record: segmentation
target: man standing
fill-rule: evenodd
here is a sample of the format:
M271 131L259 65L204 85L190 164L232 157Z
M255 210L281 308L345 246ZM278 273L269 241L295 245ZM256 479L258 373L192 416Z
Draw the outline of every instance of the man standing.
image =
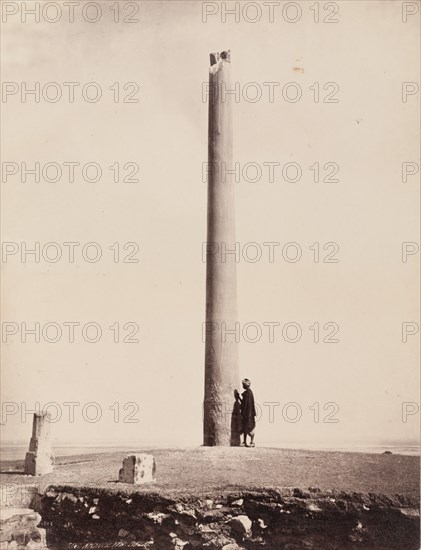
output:
M255 447L254 441L255 429L255 420L256 414L253 391L250 389L251 383L247 378L242 380L242 385L245 391L243 392L241 398L237 390L235 390L235 396L240 405L242 421L241 432L243 435L243 442L240 446L249 447ZM247 444L247 435L250 435L250 445Z

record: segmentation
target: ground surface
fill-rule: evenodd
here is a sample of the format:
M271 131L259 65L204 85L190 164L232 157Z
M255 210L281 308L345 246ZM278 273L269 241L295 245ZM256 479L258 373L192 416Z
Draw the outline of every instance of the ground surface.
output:
M81 455L57 458L55 472L38 478L22 475L23 461L2 462L2 483L36 484L41 491L50 485L77 487L97 487L112 492L152 492L164 495L198 495L227 492L235 488L254 490L269 488L302 487L316 487L322 490L333 490L391 495L400 494L419 500L420 482L419 457L413 456L296 450L287 450L270 448L208 447L179 449L132 449L127 452ZM118 474L124 456L130 452L149 452L155 456L157 468L157 481L152 484L136 487L118 482Z

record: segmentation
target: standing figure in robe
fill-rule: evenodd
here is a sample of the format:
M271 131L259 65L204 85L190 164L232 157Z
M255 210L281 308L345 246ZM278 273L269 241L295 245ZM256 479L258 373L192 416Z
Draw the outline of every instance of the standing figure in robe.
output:
M246 378L242 380L242 384L244 391L241 396L236 389L235 392L235 396L240 405L241 415L241 432L243 435L243 441L240 446L249 447L255 447L254 439L255 433L255 422L256 412L253 392L250 388L251 384L250 380ZM247 444L247 436L250 436L250 445Z

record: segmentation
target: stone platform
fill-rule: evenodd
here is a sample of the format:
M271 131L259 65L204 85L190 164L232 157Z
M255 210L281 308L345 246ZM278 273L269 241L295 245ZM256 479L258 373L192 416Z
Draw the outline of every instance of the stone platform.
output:
M81 455L57 459L55 471L39 478L18 474L23 462L3 465L3 472L9 468L16 469L2 476L3 485L8 482L6 494L10 495L16 487L29 498L42 517L41 528L47 528L47 548L63 550L81 548L136 548L189 550L193 548L262 550L335 549L355 550L362 547L419 550L419 457L301 450L229 448L161 449L144 448L115 453ZM119 482L118 472L127 453L148 452L156 458L156 483L141 485ZM34 497L34 480L37 485L38 497Z

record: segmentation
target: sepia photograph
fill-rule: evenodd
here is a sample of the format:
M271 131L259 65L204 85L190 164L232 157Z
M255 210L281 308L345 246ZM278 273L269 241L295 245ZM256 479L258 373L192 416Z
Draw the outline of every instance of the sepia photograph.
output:
M212 0L0 0L1 103L1 371L0 550L204 550L420 550L420 102L421 0Z

